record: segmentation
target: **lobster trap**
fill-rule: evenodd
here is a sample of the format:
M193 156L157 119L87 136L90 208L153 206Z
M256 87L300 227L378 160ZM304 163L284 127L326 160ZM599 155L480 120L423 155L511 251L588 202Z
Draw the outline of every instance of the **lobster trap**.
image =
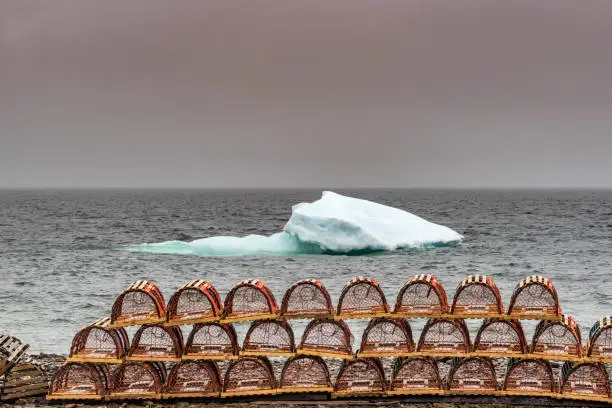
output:
M378 283L375 279L371 278L358 277L353 279L346 284L340 296L337 309L337 318L342 319L380 317L389 316L390 310L383 292Z
M587 399L601 401L608 401L610 397L609 378L603 363L584 363L576 365L568 361L563 366L561 372L561 395L566 398Z
M331 318L335 314L330 295L320 280L307 279L309 280L302 280L294 284L288 289L283 298L280 311L281 318L288 319L315 318Z
M462 280L457 288L451 308L451 313L457 317L470 318L493 318L498 317L504 313L504 310L500 293L492 279L483 275L471 275Z
M186 361L176 364L169 373L164 390L163 398L207 397L219 397L221 390L221 379L218 367L215 362L209 361L201 360L199 361Z
M110 376L106 366L88 363L81 363L67 362L60 367L54 376L51 382L50 391L46 398L49 400L67 400L72 399L95 400L100 400L104 398L110 384Z
M460 319L437 319L429 319L422 331L418 344L417 351L426 355L439 356L462 356L471 351L469 333L465 321Z
M586 349L587 351L587 357L591 360L606 362L612 362L612 317L604 317L597 322L590 330Z
M269 360L265 357L242 357L231 362L226 372L223 387L222 397L253 395L275 394L277 386L272 366Z
M195 325L188 338L183 359L188 360L198 360L202 359L221 360L229 360L238 358L239 350L237 335L234 328L231 324L209 323L205 323Z
M183 350L183 340L181 330L177 327L167 327L160 325L143 325L136 333L126 359L130 361L180 361Z
M359 358L351 361L344 360L335 383L334 392L334 397L349 396L376 396L383 395L386 390L386 384L383 367L379 359L373 358Z
M557 293L551 281L541 276L534 275L520 281L520 282L514 290L508 309L508 315L514 318L521 319L558 320L561 315L561 308L559 302Z
M113 305L112 309L110 327L114 328L137 325L163 323L166 319L166 304L161 292L153 281L138 280L129 286L118 296Z
M256 280L249 280L240 282L230 290L225 300L225 315L222 321L225 323L264 319L275 319L278 315L278 307L275 299L271 291L262 281Z
M473 349L474 355L480 356L499 357L520 356L528 352L528 348L522 327L519 321L508 320L486 319L480 328L475 339Z
M491 394L498 390L498 385L494 367L491 359L487 357L472 357L463 359L456 358L452 361L449 374L448 387L449 391L457 393L478 394Z
M440 317L440 315L447 314L449 310L447 295L444 288L436 277L432 275L419 274L415 276L411 279L400 289L393 313L398 316L403 317Z
M221 318L223 311L223 305L219 293L213 285L204 280L192 280L179 289L172 297L168 303L167 318L167 325L181 325L198 323L202 322L217 321Z
M109 398L114 399L159 399L162 397L163 387L166 377L166 370L164 365L159 362L126 362L118 367L113 374L110 387Z
M547 360L535 359L519 359L513 358L509 360L506 374L503 385L503 390L502 394L513 395L553 396L556 390L553 372L550 364Z
M330 377L328 368L324 360L318 356L299 355L288 359L284 364L279 386L278 393L326 392L332 392L333 388Z
M353 337L347 324L343 320L321 319L315 319L309 323L304 332L297 353L301 354L348 359L352 359L352 349Z
M538 358L544 358L566 360L580 360L583 355L580 330L574 319L569 316L563 315L561 321L540 321L536 327L534 334L531 353Z
M390 357L399 356L403 354L414 352L414 345L410 325L406 319L378 318L373 318L369 323L363 333L360 349L358 353L358 357Z
M389 385L388 394L393 395L443 394L444 390L444 383L440 376L437 363L432 357L415 357L413 358L399 358L395 360L394 365L392 379Z
M259 320L252 323L246 335L240 355L280 356L292 356L295 352L294 332L286 321L268 320Z
M73 362L86 362L101 363L118 364L122 363L130 346L128 337L124 328L110 328L110 318L107 317L96 321L88 325L79 331L75 336L71 346L70 355L67 360Z

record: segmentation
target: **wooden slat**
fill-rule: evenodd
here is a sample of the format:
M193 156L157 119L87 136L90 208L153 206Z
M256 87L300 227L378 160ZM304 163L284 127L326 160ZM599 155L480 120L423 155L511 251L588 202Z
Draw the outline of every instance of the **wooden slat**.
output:
M48 394L46 397L47 400L101 400L105 397L103 395L95 394Z
M220 392L209 393L201 392L190 392L188 393L163 393L161 399L185 398L220 398Z

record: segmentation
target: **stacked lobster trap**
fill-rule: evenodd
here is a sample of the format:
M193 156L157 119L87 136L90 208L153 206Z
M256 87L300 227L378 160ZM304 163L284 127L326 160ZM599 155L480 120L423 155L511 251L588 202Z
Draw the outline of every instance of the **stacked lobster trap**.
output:
M287 290L279 307L272 292L262 281L254 280L240 282L229 291L224 302L212 284L203 280L190 281L178 290L167 303L158 287L152 281L138 281L127 287L114 301L110 316L87 325L75 335L67 362L56 373L48 396L50 400L85 399L139 399L226 397L268 395L291 393L324 393L339 397L410 395L515 395L578 399L612 402L605 363L612 362L612 318L603 318L591 328L587 344L583 347L579 328L573 318L562 314L555 288L547 278L533 276L522 280L515 289L506 311L493 279L480 275L469 276L460 282L451 303L439 279L432 275L416 275L401 288L393 309L389 305L381 287L373 278L356 278L346 283L335 309L325 285L317 280L304 280L296 283ZM370 319L357 349L347 319ZM531 343L526 338L520 320L539 320ZM294 319L310 319L303 334L297 339L290 323ZM503 382L498 382L494 365L495 359L506 359L507 370ZM472 342L465 319L482 319L482 324ZM417 340L408 319L428 319ZM234 326L238 322L250 325L241 346ZM391 375L386 374L381 359L394 359ZM284 358L278 379L271 358ZM555 375L550 360L564 362L560 375ZM335 360L340 367L334 381L331 376L329 363ZM448 374L441 370L440 359L451 362ZM139 326L130 342L126 326ZM192 330L183 338L181 327L190 326Z

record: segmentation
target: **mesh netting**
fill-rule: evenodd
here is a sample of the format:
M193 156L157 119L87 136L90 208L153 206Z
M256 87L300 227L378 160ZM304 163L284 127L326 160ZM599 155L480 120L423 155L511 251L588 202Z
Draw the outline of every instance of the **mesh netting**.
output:
M456 359L453 361L449 375L449 390L497 390L498 385L493 364L489 358L477 357L463 359Z
M464 322L460 320L432 319L427 322L421 334L418 347L418 351L453 352L465 353L470 351L470 342L468 332Z
M494 320L486 320L479 330L474 343L474 351L491 352L498 352L527 353L527 348L526 341L520 323L512 321Z
M281 315L286 315L299 317L300 315L309 316L318 314L327 315L333 314L333 308L330 297L327 291L320 281L312 280L305 280L296 283L289 288L284 297L281 307Z
M504 390L509 391L534 392L554 392L554 379L552 369L547 360L520 360L516 359L509 362L508 369L504 383Z
M356 278L348 283L341 294L338 305L338 314L363 314L382 313L389 312L389 308L384 295L378 284L374 279Z
M367 359L358 359L350 361L344 361L337 378L335 386L335 391L340 392L384 392L386 387L382 366L378 360L369 358Z
M414 347L410 327L408 323L405 319L376 318L370 321L362 336L361 351L389 351L408 352L413 351Z
M391 390L410 389L434 389L438 390L443 388L443 384L439 374L438 368L435 360L431 358L426 357L420 358L401 359L396 360L393 373L393 378L391 384Z
M574 367L570 362L566 362L562 369L562 374L563 380L561 390L561 394L583 394L594 395L609 398L609 382L605 367L601 364L580 364Z
M287 322L283 321L267 320L253 322L245 338L243 346L243 351L259 351L294 352L295 348L293 331Z
M119 366L114 373L111 388L111 393L161 393L163 389L163 385L165 378L165 369L163 365L146 362L128 362Z
M170 372L166 385L166 392L171 394L186 393L208 393L206 394L219 393L221 390L220 377L218 369L215 363L208 361L187 361L175 365Z
M108 384L108 373L104 367L91 364L71 363L66 363L59 368L52 381L51 386L51 394L82 395L101 395L106 391Z
M225 392L240 391L267 390L276 388L276 383L270 362L264 357L243 357L238 360L232 362L228 368L226 373L223 387Z
M186 350L186 355L225 355L227 354L238 355L238 346L236 333L232 326L214 323L207 323L195 325L187 341Z
M133 343L128 354L132 357L166 357L176 358L180 357L182 353L182 335L179 328L173 327L166 327L159 325L145 325L140 328L134 337Z
M301 343L300 348L304 350L316 350L336 352L348 354L352 354L352 347L353 337L348 327L344 322L327 319L317 319L310 322L304 332Z
M403 288L399 292L394 312L399 313L428 314L439 314L448 312L448 303L446 293L444 289L437 279L431 275L417 275L405 284Z
M304 388L327 387L331 387L331 383L327 366L325 362L322 358L315 356L306 356L302 355L288 359L283 368L280 383L280 388Z

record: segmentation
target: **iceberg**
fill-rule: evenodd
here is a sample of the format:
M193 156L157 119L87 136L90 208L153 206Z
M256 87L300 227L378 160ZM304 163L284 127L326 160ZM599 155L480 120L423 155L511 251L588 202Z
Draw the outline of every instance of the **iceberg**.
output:
M392 251L405 248L427 248L451 245L457 245L464 237L448 227L433 223L406 211L366 200L345 196L329 191L324 191L321 198L313 202L296 204L292 208L292 214L282 231L269 236L257 235L249 235L244 237L218 236L199 239L189 242L173 241L124 247L129 251L175 254L193 254L209 256L234 255L295 254L359 254L382 251Z

